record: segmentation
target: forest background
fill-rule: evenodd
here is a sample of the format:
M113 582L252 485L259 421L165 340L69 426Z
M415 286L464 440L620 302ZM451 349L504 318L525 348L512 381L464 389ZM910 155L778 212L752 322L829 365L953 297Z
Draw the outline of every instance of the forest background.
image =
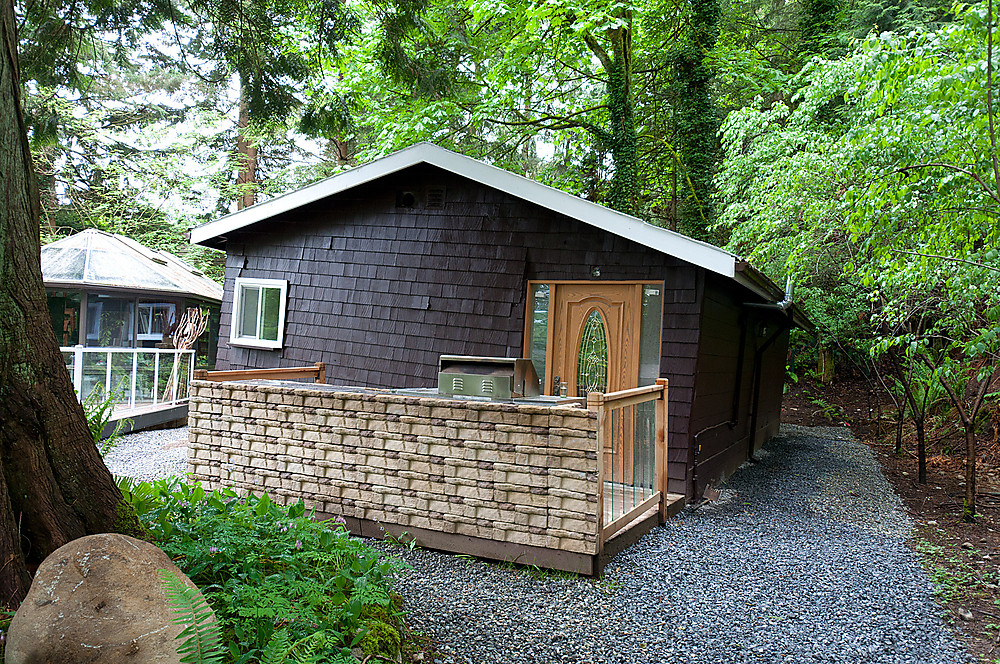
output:
M899 435L905 418L917 437L924 480L927 429L965 444L965 518L975 516L977 440L996 413L1000 370L1000 168L997 157L993 89L995 23L992 4L952 5L940 0L650 0L611 3L599 0L238 0L131 3L21 2L18 11L23 103L40 191L43 242L90 226L124 234L152 247L169 249L221 280L221 256L185 242L186 228L425 139L725 248L751 260L777 283L794 282L796 296L818 329L812 339L798 341L792 376L839 362L859 369L898 405Z

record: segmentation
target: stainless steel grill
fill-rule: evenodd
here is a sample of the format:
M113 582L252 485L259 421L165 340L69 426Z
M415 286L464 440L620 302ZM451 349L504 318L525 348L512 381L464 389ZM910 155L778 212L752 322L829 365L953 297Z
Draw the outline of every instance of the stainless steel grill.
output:
M484 397L500 400L539 396L539 381L531 360L519 358L508 358L442 355L440 359L438 381L438 393L443 396L465 396Z

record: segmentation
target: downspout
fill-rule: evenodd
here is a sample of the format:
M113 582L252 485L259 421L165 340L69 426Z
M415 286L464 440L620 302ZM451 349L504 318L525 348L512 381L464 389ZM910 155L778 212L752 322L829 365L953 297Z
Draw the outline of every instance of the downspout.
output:
M786 282L786 286L783 300L775 303L744 303L743 306L749 308L762 309L785 312L789 310L793 302L793 295L794 287L790 275Z

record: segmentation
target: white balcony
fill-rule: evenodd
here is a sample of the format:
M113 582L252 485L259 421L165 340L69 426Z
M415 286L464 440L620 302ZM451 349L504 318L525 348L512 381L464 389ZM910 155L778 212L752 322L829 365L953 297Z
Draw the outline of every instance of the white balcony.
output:
M145 348L91 347L78 346L60 347L71 376L76 393L81 402L93 394L103 399L107 395L114 395L116 402L113 419L134 418L139 415L163 411L184 416L187 404L190 380L194 369L195 350Z

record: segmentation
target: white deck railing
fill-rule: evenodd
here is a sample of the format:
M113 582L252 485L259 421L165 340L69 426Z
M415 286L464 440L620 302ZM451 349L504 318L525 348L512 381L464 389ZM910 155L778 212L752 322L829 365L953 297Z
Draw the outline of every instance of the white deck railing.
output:
M117 394L116 402L121 407L131 409L147 406L172 405L187 401L190 380L194 369L195 350L139 348L86 347L78 345L70 347L61 347L78 398L82 401L97 389L101 390L101 395Z

